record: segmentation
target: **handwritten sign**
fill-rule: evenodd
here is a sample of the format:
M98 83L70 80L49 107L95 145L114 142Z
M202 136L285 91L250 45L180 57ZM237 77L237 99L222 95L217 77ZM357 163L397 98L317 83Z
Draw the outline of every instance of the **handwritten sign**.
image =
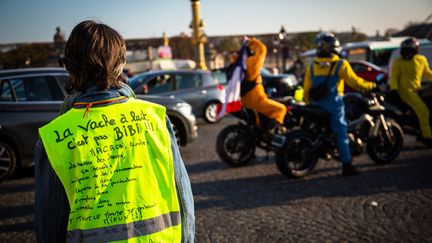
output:
M112 114L100 112L97 116L93 115L88 119L73 123L68 127L64 127L52 131L53 141L63 149L79 156L72 156L71 161L67 161L66 169L72 175L67 183L72 187L74 197L71 204L71 211L68 225L79 225L83 223L95 222L99 225L109 225L143 219L145 215L144 211L156 207L156 202L149 200L145 200L146 196L141 195L130 198L121 195L132 185L137 187L147 183L149 187L155 186L143 178L143 172L153 169L141 160L149 156L147 146L149 146L147 137L154 136L158 128L142 109L140 112L130 111Z

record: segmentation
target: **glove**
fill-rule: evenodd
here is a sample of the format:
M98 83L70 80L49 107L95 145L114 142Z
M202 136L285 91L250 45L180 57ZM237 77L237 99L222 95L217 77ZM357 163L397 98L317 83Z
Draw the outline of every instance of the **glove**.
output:
M251 56L253 56L255 54L253 50L248 46L250 45L246 46L246 53L248 57Z

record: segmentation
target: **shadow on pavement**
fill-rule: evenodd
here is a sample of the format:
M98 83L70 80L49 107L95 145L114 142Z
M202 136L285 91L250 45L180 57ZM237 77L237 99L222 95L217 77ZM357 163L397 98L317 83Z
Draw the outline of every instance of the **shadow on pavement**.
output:
M6 181L11 180L26 178L30 177L34 177L34 166L28 166L30 167L26 167L18 168L16 169L13 175L6 179Z
M34 229L34 225L33 220L24 222L17 223L16 217L17 218L32 216L30 217L33 218L34 210L34 204L28 204L28 205L1 207L0 208L0 221L4 221L0 227L0 232L4 233L9 232L31 231ZM10 221L14 221L8 224L4 222L8 222Z
M9 224L11 225L1 225L0 228L0 232L4 233L11 232L16 232L33 230L34 228L34 222L32 221L26 221L28 222Z
M25 184L0 184L0 194L9 193L13 193L26 192L33 191L35 187L34 183L27 183Z
M395 161L387 165L381 166L370 165L364 166L367 169L359 176L349 177L321 175L314 173L312 176L297 180L292 179L290 180L279 174L275 174L248 178L234 179L197 183L192 183L192 187L194 195L205 198L196 200L195 205L196 210L201 210L216 207L220 207L230 210L261 207L269 205L285 204L292 201L313 197L348 197L368 195L384 192L397 192L428 188L432 188L432 164L430 161L430 156L422 156L420 152L416 157L412 157L408 159ZM200 170L192 168L192 173L196 173ZM211 161L212 165L217 161ZM338 170L341 168L333 168Z
M191 164L187 164L186 166L188 174L197 174L214 171L217 170L222 170L236 168L240 168L244 166L237 167L233 167L225 163L220 160L213 160L211 161L202 161L197 163ZM254 158L246 165L244 165L248 167L262 164L269 164L274 163L274 159L271 155L270 157L264 156L259 156L255 158Z
M33 204L30 204L26 205L16 206L0 207L0 219L6 219L11 218L22 217L30 215L33 215L34 211L34 206Z

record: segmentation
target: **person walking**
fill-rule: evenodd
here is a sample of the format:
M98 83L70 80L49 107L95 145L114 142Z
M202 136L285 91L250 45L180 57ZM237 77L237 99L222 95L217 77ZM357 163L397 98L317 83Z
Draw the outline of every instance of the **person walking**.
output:
M135 99L133 92L126 84L122 71L125 64L126 49L124 40L118 32L104 24L91 21L83 21L74 27L66 44L64 63L70 75L65 88L70 93L63 104L60 116L39 129L40 138L35 148L35 229L38 242L96 242L119 241L150 242L193 242L195 232L193 198L188 176L177 146L172 128L164 107L153 103Z
M390 97L397 93L403 101L405 103L413 109L418 118L422 137L421 140L428 146L432 147L432 136L430 124L430 111L422 99L418 96L418 91L421 87L421 80L423 76L432 81L432 72L425 56L418 54L419 44L416 38L411 37L404 40L400 46L400 51L401 57L398 58L392 63L390 75Z
M349 145L348 133L343 100L344 81L352 88L364 90L371 90L376 87L375 82L366 82L354 73L348 61L339 58L338 54L340 45L338 39L331 33L324 32L318 34L316 38L316 47L317 55L313 62L306 69L304 80L304 98L306 103L320 106L330 114L330 127L335 136L335 140L337 145L340 160L342 163L342 176L359 175L358 171L352 164L352 160ZM319 90L319 87L325 87L325 90ZM323 94L323 98L318 96Z

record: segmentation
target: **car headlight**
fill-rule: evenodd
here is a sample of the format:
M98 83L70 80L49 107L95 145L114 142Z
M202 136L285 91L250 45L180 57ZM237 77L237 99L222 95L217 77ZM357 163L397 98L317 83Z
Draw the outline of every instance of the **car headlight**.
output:
M191 114L192 112L192 108L190 104L186 103L177 103L176 106L176 110L177 110L185 114Z

